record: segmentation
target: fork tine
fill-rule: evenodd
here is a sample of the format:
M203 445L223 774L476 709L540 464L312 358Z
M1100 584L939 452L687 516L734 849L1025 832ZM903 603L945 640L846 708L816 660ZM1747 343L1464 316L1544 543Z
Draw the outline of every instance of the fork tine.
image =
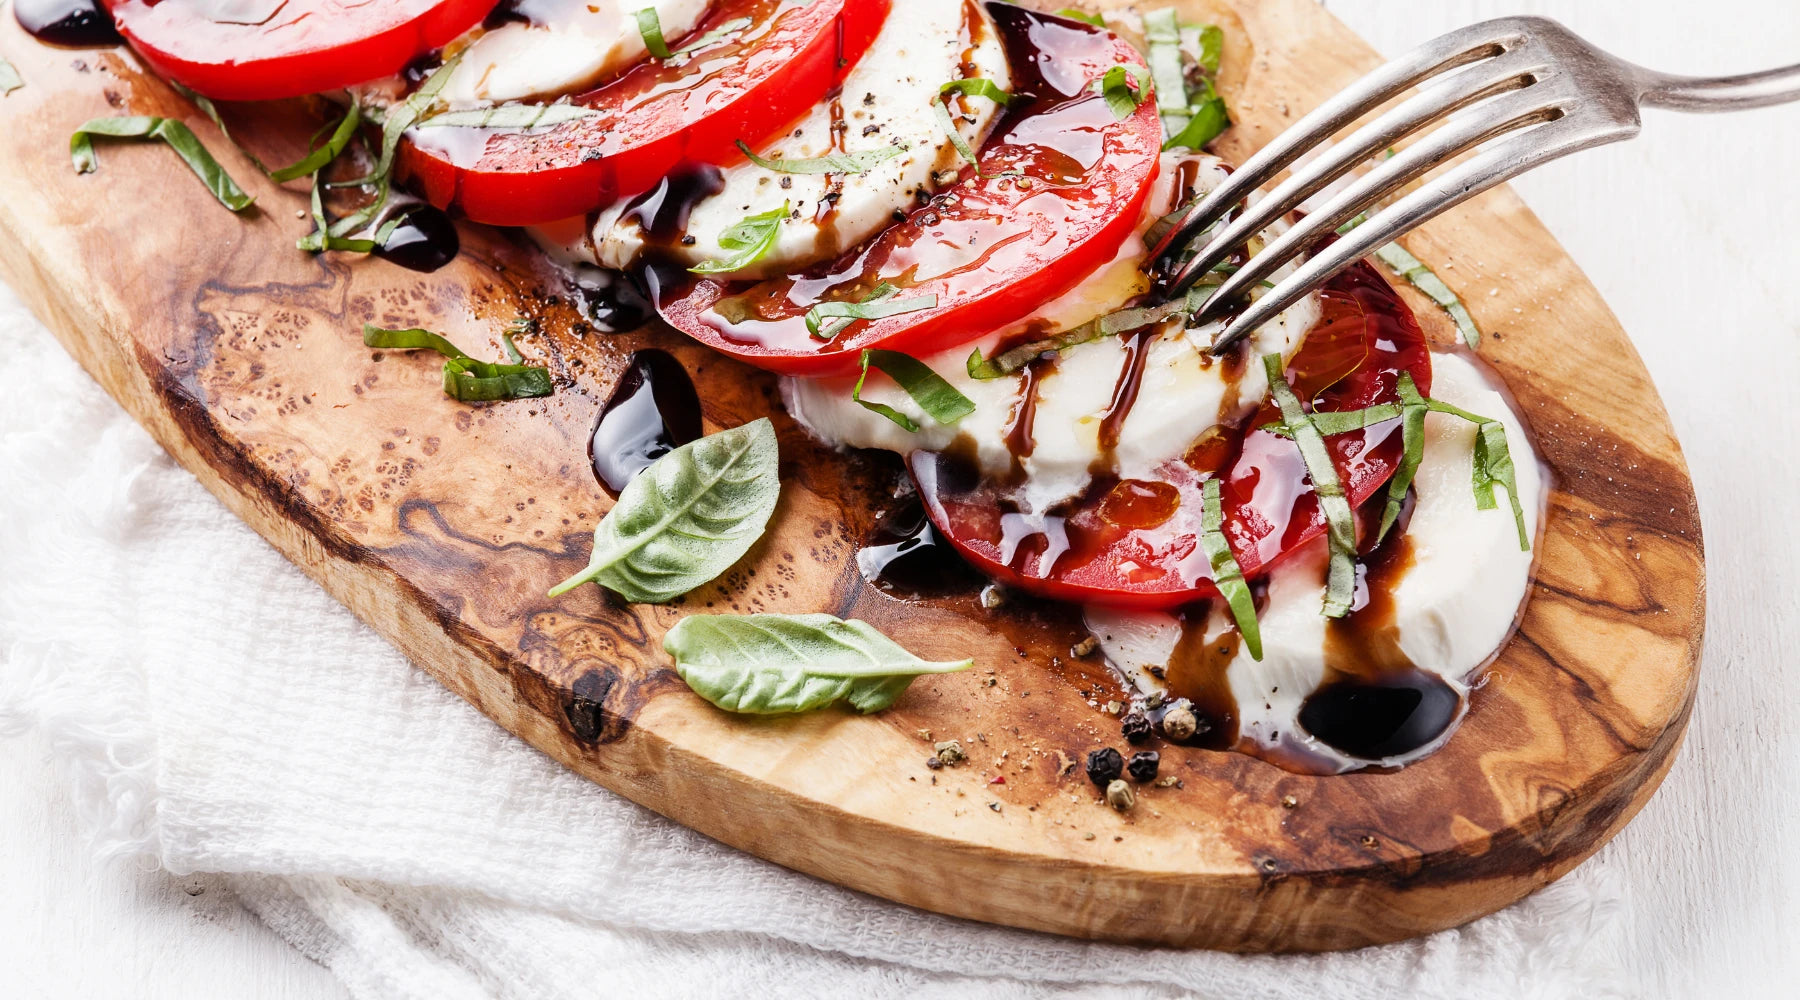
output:
M1533 128L1481 153L1395 203L1310 260L1243 312L1218 335L1210 352L1220 354L1346 267L1441 213L1516 176L1549 161L1592 147L1629 137L1629 130L1596 127L1585 118L1570 116Z
M1450 119L1443 128L1375 168L1289 229L1216 290L1199 312L1201 317L1214 316L1257 284L1317 244L1391 192L1420 177L1447 160L1500 135L1552 118L1560 112L1553 100L1534 87L1503 96L1469 114Z
M1330 148L1321 158L1295 174L1212 237L1166 286L1165 294L1172 299L1186 293L1198 279L1236 250L1319 191L1383 149L1454 112L1499 94L1529 86L1543 63L1525 50L1513 50L1493 60L1459 72L1405 102Z
M1158 260L1172 247L1184 246L1225 215L1229 208L1293 163L1300 155L1400 92L1436 74L1500 54L1527 36L1525 19L1507 18L1469 26L1431 41L1369 73L1303 117L1247 161L1227 181L1188 213L1187 217L1167 235L1151 255Z

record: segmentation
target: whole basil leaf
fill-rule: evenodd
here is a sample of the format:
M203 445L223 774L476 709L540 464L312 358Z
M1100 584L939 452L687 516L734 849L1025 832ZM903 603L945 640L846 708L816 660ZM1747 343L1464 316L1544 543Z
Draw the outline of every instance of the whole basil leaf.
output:
M751 714L784 714L811 711L844 701L865 714L890 707L917 676L958 672L973 667L973 661L931 662L917 657L862 620L845 621L825 614L793 615L757 614L744 616L687 616L664 637L664 650L674 658L679 675L702 698L727 711Z
M591 581L634 603L666 603L716 579L738 561L762 535L779 498L778 443L772 423L764 418L684 445L657 460L627 486L612 509L596 528L593 556L589 567L550 591L553 598Z

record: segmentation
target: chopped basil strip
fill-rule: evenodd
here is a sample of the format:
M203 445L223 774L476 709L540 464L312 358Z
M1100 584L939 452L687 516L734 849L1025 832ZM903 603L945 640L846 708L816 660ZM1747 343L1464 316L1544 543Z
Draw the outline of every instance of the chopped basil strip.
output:
M787 174L864 174L878 165L908 151L911 147L902 143L859 152L836 153L807 159L767 159L757 155L744 141L738 140L737 146L751 162L764 169Z
M1198 30L1197 42L1199 51L1198 62L1200 67L1208 77L1216 76L1221 66L1224 38L1224 31L1219 25L1202 25Z
M217 162L191 130L183 122L159 117L132 116L91 119L72 134L70 144L72 162L78 173L89 173L98 168L98 161L92 143L92 137L157 140L165 141L203 182L219 202L236 213L248 208L255 200L246 194Z
M1202 148L1231 124L1225 103L1217 93L1214 79L1219 71L1224 32L1217 25L1182 25L1174 8L1165 8L1145 13L1143 19L1148 51L1147 57L1156 89L1156 96L1167 139L1163 148Z
M991 358L983 359L977 347L967 361L967 370L970 377L986 381L1015 373L1043 354L1061 351L1107 337L1116 336L1146 327L1182 313L1190 314L1199 308L1210 294L1210 290L1202 288L1190 291L1183 299L1157 306L1122 310L1104 315L1072 329L1012 348Z
M13 65L6 58L0 57L0 97L4 97L14 91L20 89L24 86L23 80Z
M1132 116L1141 104L1145 95L1143 86L1133 78L1134 68L1116 64L1108 70L1101 79L1093 84L1091 89L1102 94L1115 118L1122 121Z
M663 34L658 13L654 7L647 7L637 11L635 15L637 25L646 47L650 54L660 60L670 60L673 55L667 44Z
M1390 481L1384 511L1376 541L1379 545L1397 521L1423 458L1425 417L1428 411L1428 401L1419 393L1410 373L1402 372L1397 389L1401 404L1403 456Z
M445 393L463 402L480 402L552 396L553 387L547 368L518 364L521 358L509 334L501 337L513 364L483 362L471 358L440 335L421 329L393 330L364 325L363 343L370 348L402 350L428 349L445 356L443 383Z
M974 411L976 407L972 401L924 363L904 353L879 349L864 349L861 354L861 373L852 391L852 399L866 409L884 416L909 432L917 432L920 426L908 416L888 405L863 399L861 393L871 367L884 372L909 395L922 411L940 425L952 425Z
M598 110L566 103L547 104L514 104L482 109L472 109L443 112L419 122L415 128L458 127L527 129L553 126L600 115Z
M1356 551L1355 522L1344 487L1326 446L1324 437L1284 377L1283 359L1278 352L1262 358L1272 397L1281 410L1285 429L1298 446L1327 522L1331 553L1327 589L1322 612L1326 617L1340 618L1349 614L1354 600Z
M229 142L259 170L265 174L269 173L267 166L256 156L236 141L213 101L205 96L186 87L178 82L170 80L169 85L201 110L220 132L223 137Z
M362 121L360 102L353 101L345 115L324 145L312 150L308 155L292 165L269 173L270 178L279 184L302 177L316 174L336 159L348 145Z
M596 529L590 565L549 592L555 598L586 583L595 583L634 603L666 603L708 584L733 567L763 535L780 498L779 445L771 420L764 418L690 442L662 456L631 481Z
M432 72L403 102L386 110L382 118L382 143L375 169L363 177L331 185L335 187L373 187L375 196L369 204L332 224L331 235L341 237L366 227L383 213L391 193L393 164L401 137L436 105L438 96L454 74L464 53L460 51Z
M1477 433L1472 456L1472 486L1477 508L1483 510L1495 509L1498 505L1492 491L1495 485L1503 486L1508 493L1522 551L1530 551L1530 538L1517 485L1516 469L1510 454L1505 425L1497 420L1470 413L1452 405L1435 400L1426 400L1430 411L1454 416L1477 424Z
M937 97L932 101L933 111L940 126L963 159L976 166L979 176L979 161L976 151L961 134L950 114L947 101L948 96L953 93L969 97L985 97L1004 107L1014 101L1014 96L1001 88L993 80L986 78L966 78L952 81L943 85Z
M1182 124L1171 124L1171 131L1179 131L1187 116L1186 75L1182 54L1178 12L1173 8L1163 8L1143 14L1144 32L1147 44L1147 59L1156 90L1157 103L1160 114L1182 118Z
M721 248L734 253L724 261L704 261L689 270L694 273L707 274L731 273L752 265L766 255L778 238L782 222L791 213L791 203L785 201L781 208L746 218L723 232L719 240Z
M1191 116L1180 131L1171 136L1165 144L1165 148L1178 148L1201 149L1226 130L1230 123L1230 118L1223 98L1214 95L1195 105L1190 106Z
M682 59L698 51L739 33L756 23L750 17L740 17L724 23L674 52L673 58Z
M668 632L663 642L664 651L674 658L678 675L701 697L725 711L750 714L788 714L818 710L843 701L859 712L870 713L889 708L918 676L970 670L974 661L929 662L914 655L865 622L818 614L798 615L754 614L750 615L689 615Z
M1211 564L1215 584L1229 606L1241 637L1253 660L1262 661L1262 645L1254 598L1223 531L1224 520L1219 479L1211 478L1203 484L1203 511L1201 545Z
M814 337L826 340L833 339L855 320L875 320L903 314L936 308L938 300L936 294L898 298L898 289L884 282L860 302L827 302L814 305L805 315L805 324ZM826 323L829 319L843 322Z
M1104 28L1106 23L1100 14L1088 12L1076 7L1065 7L1056 12L1057 16L1080 21L1096 27Z
M1406 280L1431 299L1452 317L1465 343L1472 349L1480 347L1481 334L1471 315L1461 301L1433 271L1397 243L1391 243L1375 251L1375 256L1394 273Z

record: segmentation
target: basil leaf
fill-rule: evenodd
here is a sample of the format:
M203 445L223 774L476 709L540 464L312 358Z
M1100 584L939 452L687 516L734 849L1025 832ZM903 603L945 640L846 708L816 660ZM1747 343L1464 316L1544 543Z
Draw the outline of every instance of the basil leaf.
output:
M259 170L266 175L270 172L264 163L235 139L213 101L204 95L200 94L173 80L168 80L169 85L192 103L213 123L223 137Z
M689 269L692 273L707 274L728 273L743 269L761 259L774 245L779 235L781 225L791 211L791 202L785 202L781 208L746 218L722 233L719 242L723 249L734 252L733 256L723 261L706 261Z
M723 23L716 28L672 53L675 59L683 59L698 51L739 33L756 23L750 17L740 17Z
M1164 8L1144 13L1142 18L1147 46L1147 59L1156 90L1157 106L1172 131L1178 131L1186 124L1188 106L1186 76L1183 62L1178 12L1173 8Z
M1223 29L1217 25L1210 24L1200 27L1197 40L1199 52L1198 59L1199 66L1208 77L1216 76L1220 69L1222 60L1224 37Z
M407 130L436 105L437 97L455 73L466 48L444 62L427 77L414 92L398 105L387 109L382 119L382 143L375 169L363 177L333 185L345 187L361 186L374 188L375 196L369 205L332 224L331 235L340 237L366 227L383 212L391 194L393 165L399 141Z
M763 534L779 498L779 448L772 422L765 418L685 444L657 460L629 484L596 529L591 565L549 592L553 598L591 581L635 603L665 603L707 584L735 565Z
M637 25L646 47L650 54L660 60L670 60L673 55L666 42L661 28L659 14L653 6L637 10L635 16Z
M445 356L443 381L445 394L464 402L482 402L543 397L553 395L553 387L547 368L532 366L483 362L471 358L440 335L421 329L393 330L364 325L363 343L370 348L402 350L428 349ZM503 342L509 355L516 363L520 357L509 335L503 335Z
M216 161L190 129L180 121L157 117L134 116L101 118L88 121L73 133L70 142L71 158L77 173L89 173L98 168L98 161L92 143L92 137L156 140L164 141L188 166L220 203L235 212L243 211L254 202Z
M417 123L416 128L459 127L528 129L553 126L600 115L599 110L566 103L547 104L514 104L482 109L471 109L442 112Z
M312 150L309 155L289 166L269 173L270 178L279 184L301 177L316 174L336 159L354 136L362 120L360 102L354 101L324 146Z
M1165 142L1164 150L1178 148L1201 149L1226 130L1231 123L1224 100L1216 95L1189 108L1191 115L1182 129Z
M980 175L978 155L975 150L961 134L951 116L948 108L947 97L953 93L969 97L983 97L993 101L1002 107L1010 105L1015 98L989 78L967 78L952 81L942 86L937 97L932 103L933 111L939 125L963 159L977 167L977 175Z
M1254 597L1223 531L1224 519L1222 507L1220 482L1216 477L1206 480L1203 486L1203 507L1201 545L1212 567L1214 582L1230 608L1238 630L1253 660L1261 662L1263 653Z
M825 340L832 340L857 320L873 320L935 308L939 298L934 294L897 299L899 289L884 281L860 302L826 302L815 305L804 315L805 322L813 337Z
M1412 284L1452 317L1465 344L1473 349L1480 347L1481 334L1471 315L1455 294L1431 269L1396 243L1391 243L1375 251L1375 256L1394 273Z
M0 57L0 97L4 97L14 91L20 89L24 86L24 81L14 66L5 57Z
M888 405L862 399L861 393L871 367L884 372L910 396L919 408L939 424L948 426L961 420L977 408L973 402L924 363L901 352L879 349L863 349L860 360L861 372L852 392L852 399L866 409L886 417L909 432L917 432L920 428L910 417Z
M1182 299L1152 307L1127 309L1104 315L1072 329L1015 347L989 359L982 359L980 348L976 348L967 361L967 373L973 378L985 381L1016 373L1042 354L1061 351L1106 337L1124 334L1158 323L1179 314L1191 314L1203 304L1210 293L1207 289L1195 289Z
M1380 543L1396 523L1423 457L1424 439L1424 422L1428 409L1427 402L1418 391L1410 373L1402 372L1397 389L1401 402L1403 456L1390 481L1383 515L1376 541Z
M767 159L757 155L743 140L737 140L737 146L751 162L764 169L787 174L864 174L878 165L908 151L911 146L900 144L857 152L836 153L807 159Z
M1104 28L1106 23L1100 14L1088 12L1076 7L1064 7L1055 12L1058 16L1083 22L1096 27Z
M1101 79L1093 84L1091 89L1102 94L1115 118L1122 121L1132 116L1143 101L1145 94L1142 85L1132 78L1132 69L1122 65L1115 65L1108 70Z
M795 615L759 614L739 616L692 615L680 621L664 638L663 649L674 658L678 674L701 697L725 711L749 714L786 714L813 711L844 701L863 714L889 708L917 676L958 672L972 668L974 661L930 662L917 657L862 620L845 621L825 614Z
M1322 612L1326 617L1341 618L1349 614L1354 598L1356 549L1355 524L1346 493L1321 433L1284 377L1283 359L1278 352L1263 357L1272 397L1281 410L1283 422L1299 449L1327 520L1331 557L1327 589Z

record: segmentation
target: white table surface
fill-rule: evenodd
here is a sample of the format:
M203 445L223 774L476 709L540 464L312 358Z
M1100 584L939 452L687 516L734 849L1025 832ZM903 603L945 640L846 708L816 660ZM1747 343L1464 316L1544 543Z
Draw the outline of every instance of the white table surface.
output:
M1651 116L1641 139L1547 167L1517 185L1618 312L1665 396L1696 480L1706 529L1710 627L1700 695L1687 744L1666 785L1638 822L1683 827L1714 866L1721 892L1700 884L1676 892L1686 915L1639 915L1651 933L1692 934L1697 923L1728 929L1703 959L1721 997L1788 997L1800 969L1800 862L1800 823L1788 822L1785 843L1757 844L1740 835L1744 816L1773 808L1794 816L1791 773L1765 777L1766 796L1745 794L1750 782L1720 780L1737 746L1772 740L1800 764L1800 682L1791 651L1800 647L1800 529L1789 497L1800 491L1800 459L1780 436L1800 433L1800 267L1800 106L1722 117ZM0 997L329 999L345 995L328 972L295 953L206 879L184 879L93 860L45 741L33 736L0 744ZM1740 71L1800 61L1800 3L1795 0L1633 0L1326 0L1327 6L1388 53L1473 20L1520 12L1552 15L1621 56L1663 69L1699 73ZM1662 879L1652 853L1632 876ZM1741 671L1767 672L1754 684L1730 682ZM1758 430L1739 422L1748 412L1768 419Z

